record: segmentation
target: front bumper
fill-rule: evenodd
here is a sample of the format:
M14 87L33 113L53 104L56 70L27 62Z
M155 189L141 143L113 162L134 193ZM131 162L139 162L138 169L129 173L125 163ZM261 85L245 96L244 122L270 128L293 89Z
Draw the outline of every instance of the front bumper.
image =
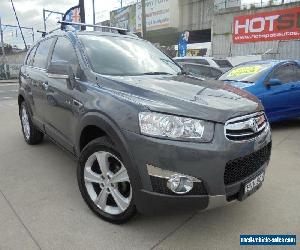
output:
M209 209L216 207L225 205L237 199L238 192L239 192L243 183L250 178L255 176L259 171L265 171L268 164L268 160L252 173L246 176L241 180L225 185L224 180L225 167L228 162L252 154L271 144L271 133L269 129L259 137L250 141L239 143L227 140L224 135L224 125L216 124L214 140L210 143L181 142L154 138L141 135L127 131L123 131L130 150L133 156L134 164L137 168L141 179L142 186L134 190L135 196L135 202L139 211L145 213L160 211L164 210ZM201 180L206 192L199 195L195 194L191 195L187 194L183 196L154 192L153 188L153 184L147 170L147 165L151 165L166 170L192 176Z

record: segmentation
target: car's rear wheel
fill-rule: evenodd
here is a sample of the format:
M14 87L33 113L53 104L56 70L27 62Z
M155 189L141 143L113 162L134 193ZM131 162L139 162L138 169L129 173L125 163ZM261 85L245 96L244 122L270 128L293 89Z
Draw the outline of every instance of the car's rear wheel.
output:
M20 104L19 111L23 135L26 142L31 145L39 144L43 139L44 134L39 130L36 128L32 122L30 115L28 111L28 108L25 101L24 101Z
M123 223L132 217L136 212L132 196L132 188L129 176L126 168L122 160L122 158L108 138L104 137L93 140L82 151L79 161L77 174L79 187L82 195L84 199L93 212L105 220L115 223Z

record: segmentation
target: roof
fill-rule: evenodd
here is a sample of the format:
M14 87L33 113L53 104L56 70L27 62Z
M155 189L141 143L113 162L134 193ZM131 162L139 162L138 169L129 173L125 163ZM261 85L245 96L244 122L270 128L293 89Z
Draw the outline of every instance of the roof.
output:
M216 59L212 57L197 56L186 56L184 57L176 57L172 58L175 60L180 59Z
M292 60L278 60L270 59L268 60L258 60L246 62L240 64L240 65L253 64L269 64L276 65L280 63L289 62L293 61L299 63L300 61Z

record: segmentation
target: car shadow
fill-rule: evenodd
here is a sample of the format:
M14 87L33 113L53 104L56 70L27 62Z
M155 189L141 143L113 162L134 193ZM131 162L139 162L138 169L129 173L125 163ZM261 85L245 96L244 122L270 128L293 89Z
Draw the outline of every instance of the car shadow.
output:
M272 123L271 126L272 130L276 130L276 131L289 129L298 128L300 127L300 118L297 119L289 120L277 122Z

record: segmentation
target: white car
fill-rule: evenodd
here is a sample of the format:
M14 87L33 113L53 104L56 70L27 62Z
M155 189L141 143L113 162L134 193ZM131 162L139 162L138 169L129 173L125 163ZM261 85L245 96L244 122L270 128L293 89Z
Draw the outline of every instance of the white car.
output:
M183 63L192 63L210 66L212 67L219 68L225 71L227 71L233 67L229 60L210 57L194 56L187 56L185 57L176 57L172 59L176 61L176 62Z

